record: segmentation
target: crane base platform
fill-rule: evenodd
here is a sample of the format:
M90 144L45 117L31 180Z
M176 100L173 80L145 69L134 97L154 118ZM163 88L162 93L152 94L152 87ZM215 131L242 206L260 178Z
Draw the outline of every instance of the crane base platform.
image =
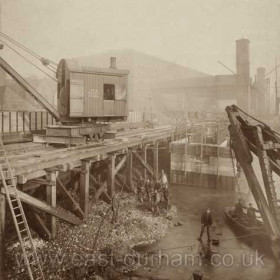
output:
M82 124L80 125L56 125L46 126L46 134L33 134L33 142L37 143L56 144L63 144L68 146L75 145L81 145L86 144L86 142L94 139L98 141L105 139L114 139L117 131L111 131L109 124L88 124L84 125Z

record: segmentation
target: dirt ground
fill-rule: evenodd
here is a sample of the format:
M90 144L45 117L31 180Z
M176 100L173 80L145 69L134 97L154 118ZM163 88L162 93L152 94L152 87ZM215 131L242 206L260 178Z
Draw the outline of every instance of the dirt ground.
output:
M165 234L173 219L176 215L176 209L173 207L166 213L157 216L152 213L148 204L139 202L134 194L122 193L119 197L119 209L118 218L116 223L112 223L112 211L111 206L102 201L98 201L97 203L91 202L90 206L89 217L82 226L72 226L64 222L57 221L57 239L50 241L46 241L39 239L35 239L35 243L37 247L38 254L41 260L44 273L46 279L98 279L99 275L103 279L132 279L128 276L130 271L137 269L141 264L139 257L135 255L134 246L145 245L154 243L162 238ZM7 258L5 266L7 271L7 279L29 279L23 274L24 268L23 261L20 249L19 243L15 243L7 248Z

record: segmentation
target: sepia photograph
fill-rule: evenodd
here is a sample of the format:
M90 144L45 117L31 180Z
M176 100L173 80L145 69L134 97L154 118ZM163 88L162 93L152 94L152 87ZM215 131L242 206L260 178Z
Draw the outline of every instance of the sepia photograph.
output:
M280 280L280 0L13 0L0 0L0 280Z

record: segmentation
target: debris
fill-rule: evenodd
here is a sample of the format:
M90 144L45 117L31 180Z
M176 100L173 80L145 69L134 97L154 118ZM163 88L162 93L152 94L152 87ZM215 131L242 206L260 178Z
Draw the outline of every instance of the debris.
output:
M212 245L218 246L220 242L219 239L212 239Z
M80 226L73 226L61 221L57 220L57 239L46 242L40 239L35 239L36 247L39 248L38 253L47 260L43 266L43 271L47 279L65 279L69 280L84 279L129 279L124 277L124 270L129 271L133 271L141 265L136 261L126 267L123 261L125 255L136 253L133 248L136 244L149 245L157 241L164 236L171 223L164 215L155 216L147 209L142 209L141 204L133 194L124 193L119 196L119 218L117 224L112 224L111 221L112 210L108 212L108 204L102 201L95 202L90 200L90 210L86 225ZM25 275L16 274L19 270L15 257L20 251L20 247L15 242L7 253L6 266L10 268L6 280L30 280ZM172 220L176 213L176 209L172 206L168 213ZM102 261L106 261L109 264L105 266ZM102 255L101 262L98 258ZM96 235L99 236L96 243Z

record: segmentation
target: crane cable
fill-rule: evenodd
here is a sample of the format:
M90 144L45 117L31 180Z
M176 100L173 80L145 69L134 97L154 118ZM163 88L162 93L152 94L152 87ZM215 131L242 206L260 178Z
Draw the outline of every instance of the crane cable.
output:
M0 39L0 42L4 43L4 44L17 54L29 63L31 64L40 71L56 82L57 82L57 80L46 72L39 67L31 61L25 57L12 47L8 44ZM54 71L50 69L52 71L55 73Z
M1 36L15 45L28 53L39 60L44 66L50 69L51 67L52 69L52 70L56 71L56 66L57 68L58 64L49 59L47 59L39 55L33 51L23 45L15 40L4 33L0 31L0 36Z
M19 47L23 49L27 52L35 57L40 60L44 59L43 58L43 57L26 47L9 36L1 31L0 30L0 35L4 37L11 42L15 44ZM47 60L52 64L56 66L58 66L58 64L49 59Z
M149 252L142 253L143 255L146 254L150 254L154 253L158 251L165 251L181 249L188 248L194 248L199 245L195 244L190 244L188 245L187 245L175 247L160 248L155 250L147 251ZM220 242L224 242L232 240L236 240L251 237L262 236L262 233L254 233L256 234L251 234L239 236L234 237L224 238L219 240Z
M235 105L236 108L245 115L250 118L266 127L267 127L275 134L277 134L273 136L275 136L276 137L279 142L280 142L280 138L278 136L279 136L280 136L280 133L279 133L276 131L270 128L267 124L252 116L247 113L239 107ZM276 135L277 135L278 135L277 137Z

